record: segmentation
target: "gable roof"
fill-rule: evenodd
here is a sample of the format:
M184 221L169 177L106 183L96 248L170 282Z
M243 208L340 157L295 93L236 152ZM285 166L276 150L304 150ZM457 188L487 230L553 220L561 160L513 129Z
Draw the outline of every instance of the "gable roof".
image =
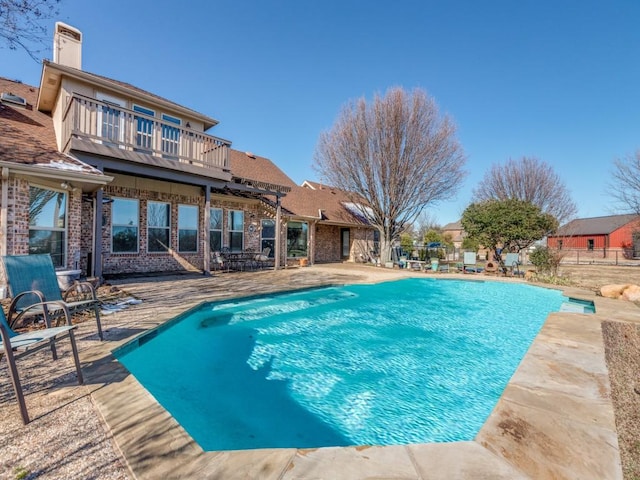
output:
M34 171L41 169L54 177L65 175L81 174L89 177L94 176L97 182L105 183L111 178L105 176L98 170L71 156L58 151L52 119L49 115L39 111L34 107L38 93L38 88L15 81L0 77L0 92L10 93L24 98L27 102L26 108L0 102L0 162L9 162L13 164L28 166Z
M447 224L443 227L442 228L443 231L458 230L463 230L463 228L460 220L455 222L451 222Z
M286 214L291 216L322 220L330 223L350 225L356 224L367 225L367 221L349 210L346 205L351 202L345 192L324 186L320 189L315 189L299 186L269 159L247 152L230 149L229 159L232 176L248 179L259 179L263 182L287 187L291 189L282 199L281 204Z
M551 237L560 236L609 234L626 225L634 221L640 221L640 216L633 214L626 214L624 215L618 215L595 217L590 218L576 219L560 227L556 233Z
M289 187L296 186L295 182L274 164L270 159L252 154L248 152L241 152L234 149L229 149L229 167L233 176L241 178L247 179Z
M43 59L43 65L41 85L42 87L35 103L38 109L48 113L52 110L54 101L60 88L60 76L65 75L91 83L136 98L145 99L150 102L195 118L203 122L205 131L219 123L218 121L208 116L155 94L125 82L52 62Z

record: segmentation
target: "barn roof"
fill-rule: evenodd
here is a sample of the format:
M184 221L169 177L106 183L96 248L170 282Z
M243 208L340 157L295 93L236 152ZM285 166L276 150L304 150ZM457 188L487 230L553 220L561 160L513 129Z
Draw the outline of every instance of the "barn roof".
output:
M567 236L586 235L609 234L634 221L640 221L640 216L633 214L627 214L623 215L617 215L596 217L588 218L576 219L560 227L554 236Z

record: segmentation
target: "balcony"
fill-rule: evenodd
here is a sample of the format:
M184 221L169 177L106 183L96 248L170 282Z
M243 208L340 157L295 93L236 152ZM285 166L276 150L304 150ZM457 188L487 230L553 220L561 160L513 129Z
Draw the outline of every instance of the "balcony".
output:
M78 149L86 141L102 147L108 147L113 150L107 150L110 156L129 159L142 158L147 155L167 160L162 163L170 166L175 162L186 169L186 165L209 169L211 176L218 176L217 172L228 172L229 166L228 152L231 142L193 130L187 126L180 125L178 118L174 124L169 116L164 121L137 111L130 110L74 93L64 113L62 125L62 150ZM142 155L131 155L124 152L135 152Z

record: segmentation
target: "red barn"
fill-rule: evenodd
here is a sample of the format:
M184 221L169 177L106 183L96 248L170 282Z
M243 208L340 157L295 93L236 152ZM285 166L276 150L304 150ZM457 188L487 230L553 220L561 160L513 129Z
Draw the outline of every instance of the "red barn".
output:
M549 247L592 253L601 258L608 258L622 253L627 259L640 255L640 216L632 214L576 219L560 227L555 234L549 236L547 242Z

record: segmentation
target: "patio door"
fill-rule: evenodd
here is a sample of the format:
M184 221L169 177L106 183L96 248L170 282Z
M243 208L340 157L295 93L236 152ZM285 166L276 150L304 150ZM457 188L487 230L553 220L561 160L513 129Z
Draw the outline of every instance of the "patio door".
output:
M341 259L348 259L350 256L350 228L341 228Z

